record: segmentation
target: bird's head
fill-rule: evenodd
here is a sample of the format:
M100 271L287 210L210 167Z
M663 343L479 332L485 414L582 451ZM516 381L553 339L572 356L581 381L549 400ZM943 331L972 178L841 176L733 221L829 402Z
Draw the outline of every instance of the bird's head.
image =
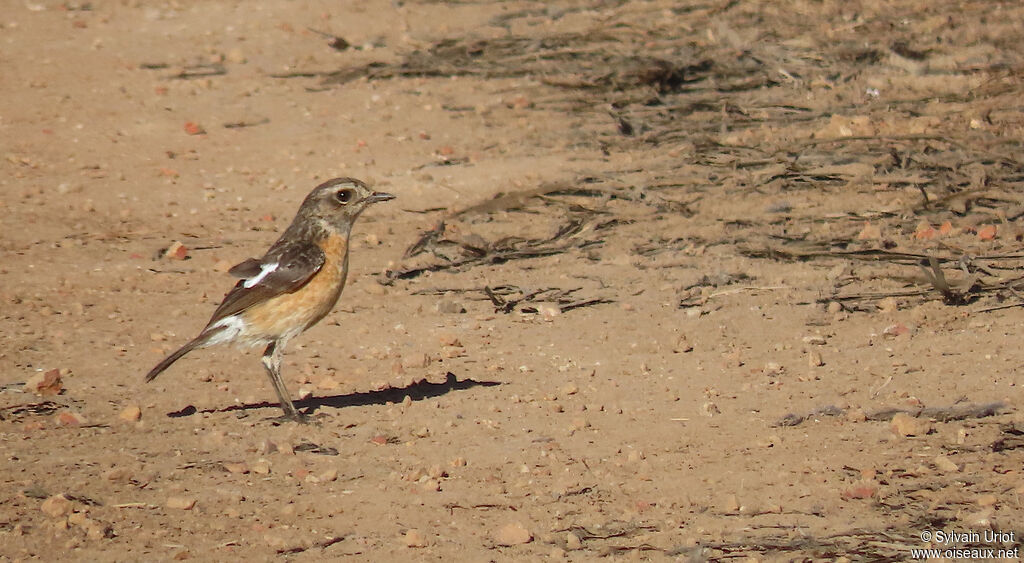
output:
M314 188L306 198L301 206L299 215L332 227L347 230L361 213L371 204L394 199L394 195L373 190L360 180L344 177L329 180Z

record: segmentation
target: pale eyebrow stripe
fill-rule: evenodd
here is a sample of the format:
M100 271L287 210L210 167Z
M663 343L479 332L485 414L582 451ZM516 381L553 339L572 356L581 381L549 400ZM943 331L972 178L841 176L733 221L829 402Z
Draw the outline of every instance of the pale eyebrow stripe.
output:
M275 262L276 263L262 265L260 273L247 280L243 283L243 287L250 288L254 286L264 279L269 274L277 270L279 263Z

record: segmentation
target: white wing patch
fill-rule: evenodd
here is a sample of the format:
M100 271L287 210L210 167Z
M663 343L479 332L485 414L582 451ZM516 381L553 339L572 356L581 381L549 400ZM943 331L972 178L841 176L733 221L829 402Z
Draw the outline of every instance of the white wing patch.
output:
M251 288L260 282L268 275L278 269L279 263L275 262L270 264L263 264L259 273L243 282L243 288Z
M246 332L247 326L244 320L237 315L232 315L218 321L211 326L207 330L222 328L203 347L229 342L234 340L240 335Z

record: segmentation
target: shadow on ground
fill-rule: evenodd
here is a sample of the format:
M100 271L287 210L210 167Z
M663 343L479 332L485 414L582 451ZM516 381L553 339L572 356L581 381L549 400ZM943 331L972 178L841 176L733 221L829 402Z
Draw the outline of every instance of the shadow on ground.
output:
M467 390L479 386L488 387L502 385L499 381L478 381L471 378L459 381L453 373L448 372L445 381L441 383L434 383L423 380L404 387L323 397L316 397L295 401L295 405L308 416L321 407L328 407L338 409L356 406L381 405L400 402L407 396L414 401L442 396L454 391ZM167 417L178 418L190 416L199 412L206 413L218 413L268 408L280 408L278 403L264 401L264 402L233 405L221 408L199 410L191 405L180 410L167 413Z

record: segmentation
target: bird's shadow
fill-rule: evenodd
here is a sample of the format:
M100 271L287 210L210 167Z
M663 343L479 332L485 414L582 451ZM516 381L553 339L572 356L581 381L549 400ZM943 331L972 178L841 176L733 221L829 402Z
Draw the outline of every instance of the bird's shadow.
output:
M478 381L471 378L459 381L453 373L448 372L445 381L441 383L433 383L423 380L411 384L405 387L322 397L313 397L293 402L297 408L305 411L304 415L310 415L324 406L337 409L356 406L377 405L401 402L407 395L412 401L441 396L453 391L465 390L480 386L487 387L502 385L497 381ZM189 416L198 413L219 413L269 408L279 408L279 403L265 401L263 402L232 405L225 407L200 410L190 405L178 411L167 413L168 417L177 418Z

